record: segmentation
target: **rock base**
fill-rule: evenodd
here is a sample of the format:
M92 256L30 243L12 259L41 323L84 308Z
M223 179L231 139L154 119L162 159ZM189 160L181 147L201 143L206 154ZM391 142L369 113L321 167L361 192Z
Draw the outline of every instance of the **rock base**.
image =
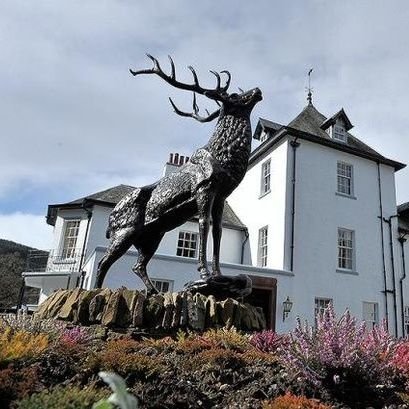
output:
M98 324L112 328L134 328L164 330L176 330L180 328L188 328L200 331L210 328L225 327L233 327L245 331L261 330L266 328L266 321L263 310L246 303L242 303L232 298L217 301L214 295L204 295L198 292L194 294L188 291L160 294L147 297L143 292L122 288L117 290L103 289L85 290L77 288L72 290L59 290L50 295L40 306L36 314L41 319L59 319L82 325L89 325Z

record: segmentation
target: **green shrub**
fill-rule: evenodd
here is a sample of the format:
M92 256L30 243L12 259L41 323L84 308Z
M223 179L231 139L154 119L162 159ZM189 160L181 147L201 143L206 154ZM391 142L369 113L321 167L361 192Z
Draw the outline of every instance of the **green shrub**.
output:
M94 403L101 399L106 398L110 393L106 390L100 390L90 387L86 388L72 387L63 387L59 386L50 390L46 390L40 393L34 394L29 397L22 400L18 403L17 409L91 409Z

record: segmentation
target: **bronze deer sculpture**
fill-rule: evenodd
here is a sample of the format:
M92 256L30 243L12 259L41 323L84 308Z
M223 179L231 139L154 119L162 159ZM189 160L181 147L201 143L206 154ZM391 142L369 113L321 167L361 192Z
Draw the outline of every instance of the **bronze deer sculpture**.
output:
M226 83L222 87L220 73L209 71L216 76L217 84L215 89L204 89L200 84L195 70L189 66L193 76L193 84L180 83L176 78L175 66L170 56L171 74L167 75L161 68L157 59L148 54L153 63L153 68L136 71L129 70L134 76L144 74L156 74L174 87L193 92L193 113L187 113L179 110L170 98L171 104L178 115L191 117L201 122L207 122L219 118L213 135L205 146L199 149L191 156L190 161L152 185L137 188L124 197L116 206L110 215L107 233L110 243L105 254L99 263L97 272L96 287L101 287L109 268L118 259L133 245L138 251L137 261L132 270L143 280L149 294L158 292L149 278L145 268L157 249L164 234L187 221L195 215L199 215L199 245L198 268L201 278L205 279L213 275L221 275L219 261L220 245L222 230L222 217L225 200L242 180L246 172L251 149L251 131L250 114L256 103L262 99L262 94L258 87L246 92L227 94L232 75L227 71L222 71L227 77ZM205 117L199 116L199 109L196 103L196 92L217 102L220 108ZM210 220L212 220L213 249L212 273L208 271L206 249Z

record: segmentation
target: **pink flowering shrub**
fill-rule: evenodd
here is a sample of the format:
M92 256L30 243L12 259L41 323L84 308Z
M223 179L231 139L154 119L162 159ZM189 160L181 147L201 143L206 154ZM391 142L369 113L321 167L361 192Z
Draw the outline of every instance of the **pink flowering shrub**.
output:
M67 328L63 330L60 337L60 341L65 344L87 344L90 340L91 338L89 334L86 329L82 327L77 326L72 328Z
M294 376L294 378L316 387L326 386L331 387L338 385L355 384L373 385L385 382L392 369L392 357L397 344L383 326L377 327L366 333L364 323L358 324L347 310L338 320L331 304L321 316L317 317L316 328L311 327L307 323L303 326L299 320L297 326L279 349L281 360L288 373Z
M392 364L400 376L407 380L406 381L409 389L409 341L407 340L401 342L397 347L394 355L392 360Z
M277 348L282 342L282 337L278 335L278 334L271 330L264 330L256 333L251 336L250 343L259 350L263 352L275 352Z

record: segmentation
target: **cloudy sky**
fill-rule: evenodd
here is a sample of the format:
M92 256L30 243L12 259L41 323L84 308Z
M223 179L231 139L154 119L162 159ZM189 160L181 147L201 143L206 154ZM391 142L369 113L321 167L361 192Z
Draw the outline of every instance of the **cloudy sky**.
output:
M64 1L0 0L0 237L42 248L50 248L52 230L44 220L47 204L65 202L120 183L138 185L152 182L158 177L170 151L188 154L206 142L213 126L178 117L171 110L167 97L172 96L179 106L189 110L191 102L189 93L173 89L156 77L131 77L127 68L151 67L143 53L150 52L166 64L167 54L173 55L181 81L190 79L186 65L195 66L204 85L211 86L215 82L208 69L229 69L233 76L231 89L259 86L265 97L253 112L253 125L259 116L286 124L306 105L306 72L313 66L314 105L328 117L344 106L354 126L354 134L386 156L409 164L409 9L407 1L305 0L284 1L254 0L193 1L189 0L138 1L134 0L68 0ZM397 173L397 203L409 201L409 170ZM201 100L201 107L212 109L212 102Z

